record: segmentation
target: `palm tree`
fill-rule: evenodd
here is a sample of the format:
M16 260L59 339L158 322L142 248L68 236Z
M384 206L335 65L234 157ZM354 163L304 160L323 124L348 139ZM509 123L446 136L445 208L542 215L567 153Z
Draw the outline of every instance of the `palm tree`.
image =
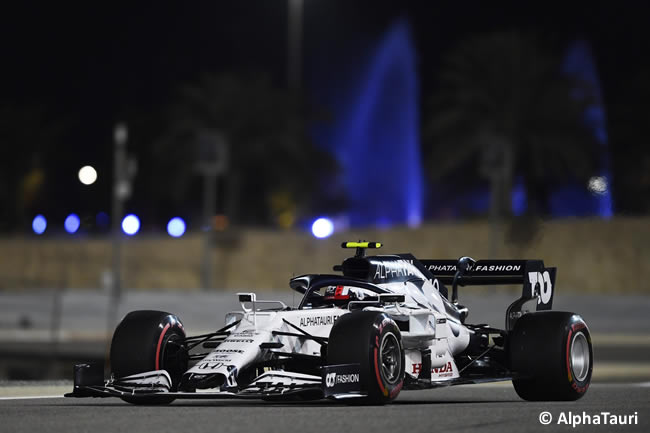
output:
M178 199L187 193L193 179L198 156L193 146L204 131L217 131L224 135L229 145L228 171L225 177L226 212L233 223L267 223L269 219L278 218L288 226L291 221L286 212L297 214L310 206L309 201L319 184L323 171L334 169L333 159L312 145L307 134L307 118L302 102L298 96L275 87L265 78L245 78L233 75L206 75L198 83L182 87L176 104L171 109L167 128L155 148L160 170L166 176L157 179L164 181Z
M589 100L574 97L580 83L572 82L562 74L562 55L543 49L535 37L514 32L475 35L463 41L446 57L440 75L439 90L431 100L431 115L424 119L425 150L428 154L427 163L432 179L438 181L462 170L463 176L474 181L481 177L489 179L491 186L491 218L497 219L510 214L510 200L513 181L520 176L528 193L528 212L537 215L547 215L549 194L553 187L570 179L576 179L584 183L594 172L597 162L595 141L583 124L584 110Z

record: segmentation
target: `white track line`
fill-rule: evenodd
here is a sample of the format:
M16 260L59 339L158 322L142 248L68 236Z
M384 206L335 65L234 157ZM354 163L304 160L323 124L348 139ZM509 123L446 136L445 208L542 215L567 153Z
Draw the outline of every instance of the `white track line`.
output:
M63 395L50 395L48 396L24 396L4 397L0 397L0 400L17 400L36 399L48 399L59 398L63 398Z

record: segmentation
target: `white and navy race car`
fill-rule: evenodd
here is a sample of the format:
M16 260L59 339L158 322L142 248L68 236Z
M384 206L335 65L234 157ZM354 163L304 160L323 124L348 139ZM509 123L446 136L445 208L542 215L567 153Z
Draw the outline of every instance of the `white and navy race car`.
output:
M556 268L546 268L541 260L474 260L466 256L456 260L419 260L409 254L365 256L366 249L382 246L375 242L346 242L343 247L356 249L356 254L333 268L341 274L311 274L291 278L289 287L303 295L298 308L290 308L281 302L259 300L253 292L237 294L243 310L227 314L225 327L205 335L187 336L181 320L173 314L156 311L135 311L126 315L114 332L110 353L110 378L105 381L103 364L77 364L74 371L74 390L67 397L117 397L134 404L165 404L177 399L251 398L268 400L329 398L349 403L384 404L396 398L400 392L461 384L511 380L518 395L526 400L576 400L586 393L592 376L593 356L589 330L583 319L575 313L552 311ZM505 309L505 329L467 322L468 310L458 303L458 285L521 284L522 295Z

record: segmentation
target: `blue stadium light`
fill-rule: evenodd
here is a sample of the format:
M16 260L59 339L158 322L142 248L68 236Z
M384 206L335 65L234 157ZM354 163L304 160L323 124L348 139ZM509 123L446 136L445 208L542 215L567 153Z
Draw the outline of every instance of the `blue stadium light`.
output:
M182 218L178 217L174 217L168 222L167 227L167 231L169 235L176 238L181 237L185 233L186 229L186 223Z
M64 227L66 231L70 234L74 234L79 229L80 225L80 220L79 216L73 213L69 215L65 219L64 223Z
M124 233L130 236L135 235L139 231L140 227L140 221L138 217L134 214L129 214L123 218L121 226Z
M43 234L45 231L47 227L47 221L46 219L43 215L39 214L34 217L32 224L32 228L34 232L35 233L39 235Z
M334 226L332 221L327 218L322 217L315 220L312 225L311 229L314 236L321 239L329 237L334 231Z

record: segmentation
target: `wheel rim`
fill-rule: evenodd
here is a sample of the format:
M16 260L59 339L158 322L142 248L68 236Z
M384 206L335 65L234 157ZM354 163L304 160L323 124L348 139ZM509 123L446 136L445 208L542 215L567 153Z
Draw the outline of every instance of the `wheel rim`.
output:
M394 334L389 332L383 337L381 345L381 365L382 375L385 381L389 384L393 384L399 381L402 361L401 358L401 352L398 339Z
M182 337L176 334L172 333L165 339L163 352L161 356L160 368L168 371L175 385L185 371L187 366L185 364L183 357L186 356L186 348L183 346Z
M578 381L583 381L587 376L590 363L590 355L588 342L584 332L577 332L572 340L570 351L571 363L571 367L574 378Z

